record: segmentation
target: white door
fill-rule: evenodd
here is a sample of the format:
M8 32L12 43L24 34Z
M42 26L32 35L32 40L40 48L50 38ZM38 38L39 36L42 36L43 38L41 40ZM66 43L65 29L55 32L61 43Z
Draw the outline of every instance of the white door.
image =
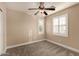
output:
M3 16L1 10L0 13L0 56L3 52Z

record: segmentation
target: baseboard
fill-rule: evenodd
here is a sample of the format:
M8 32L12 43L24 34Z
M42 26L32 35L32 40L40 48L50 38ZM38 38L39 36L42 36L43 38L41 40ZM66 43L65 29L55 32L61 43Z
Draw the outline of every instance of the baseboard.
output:
M68 49L71 51L79 53L79 50L66 45L64 45L60 43L58 43L54 41L50 40L45 40L51 43L55 44Z
M30 42L18 44L17 45L7 46L6 50L7 49L17 47L24 45L32 44L38 42L46 40L44 39L40 40Z
M66 45L64 45L60 43L58 43L54 41L46 39L42 39L44 40L40 40L29 42L20 44L9 46L8 45L6 49L17 47L24 45L32 44L37 42L44 41L45 40L49 42L57 45L68 49L75 52L79 53L79 50Z

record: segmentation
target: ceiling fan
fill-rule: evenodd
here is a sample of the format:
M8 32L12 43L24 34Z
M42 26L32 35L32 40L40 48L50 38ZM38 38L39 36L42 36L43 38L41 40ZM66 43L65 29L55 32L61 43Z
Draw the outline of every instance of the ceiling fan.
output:
M30 8L27 10L39 10L33 15L36 15L40 12L42 13L40 14L43 14L48 15L46 11L47 10L52 11L53 10L54 11L55 10L55 6L53 6L49 8L45 8L44 3L45 2L40 2L40 4L38 8ZM42 11L40 11L40 10L41 10Z

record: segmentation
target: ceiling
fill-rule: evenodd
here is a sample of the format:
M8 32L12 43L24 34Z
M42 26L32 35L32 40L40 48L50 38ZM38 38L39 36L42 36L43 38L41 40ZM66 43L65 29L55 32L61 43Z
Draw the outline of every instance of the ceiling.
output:
M27 13L31 15L35 15L33 14L38 10L31 10L33 11L27 9L30 8L35 8L33 7L38 8L39 4L39 2L5 2L7 8L15 10L20 11ZM49 15L61 10L69 7L75 4L77 4L77 2L44 2L45 6L45 7L49 7L54 6L56 7L56 10L54 11L47 11L47 12ZM37 14L40 15L42 13ZM44 14L43 16L45 16Z

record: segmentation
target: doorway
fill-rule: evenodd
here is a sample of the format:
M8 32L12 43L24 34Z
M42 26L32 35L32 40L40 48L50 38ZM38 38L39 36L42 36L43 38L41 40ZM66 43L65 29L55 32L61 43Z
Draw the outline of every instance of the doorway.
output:
M3 52L3 46L4 48L3 41L4 41L3 38L3 13L0 9L0 56Z

